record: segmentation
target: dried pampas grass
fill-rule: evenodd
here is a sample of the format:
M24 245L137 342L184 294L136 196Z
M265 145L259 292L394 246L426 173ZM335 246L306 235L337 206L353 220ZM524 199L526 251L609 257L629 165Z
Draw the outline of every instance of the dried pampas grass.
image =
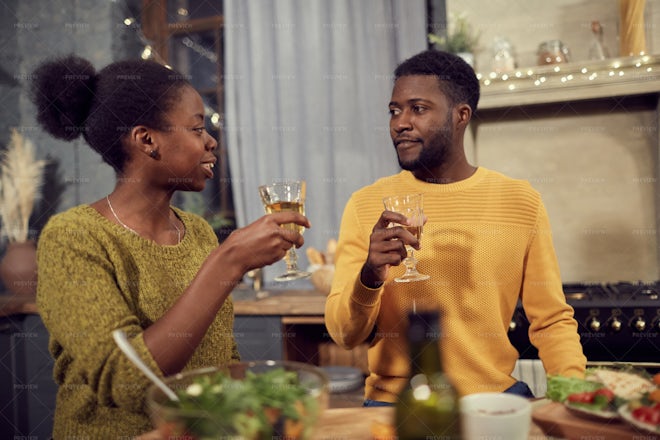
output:
M35 201L40 195L44 168L46 164L46 160L36 160L33 143L21 135L16 129L12 129L11 140L6 150L1 153L0 160L0 219L2 223L1 233L11 242L24 242L28 240L30 216L34 208Z

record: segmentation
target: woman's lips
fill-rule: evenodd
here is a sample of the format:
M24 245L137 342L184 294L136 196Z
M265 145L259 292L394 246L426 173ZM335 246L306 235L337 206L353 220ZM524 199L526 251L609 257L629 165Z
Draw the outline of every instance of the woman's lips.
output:
M213 162L205 162L207 163L202 163L202 167L204 172L207 176L209 178L213 178L214 176L213 169L215 165Z

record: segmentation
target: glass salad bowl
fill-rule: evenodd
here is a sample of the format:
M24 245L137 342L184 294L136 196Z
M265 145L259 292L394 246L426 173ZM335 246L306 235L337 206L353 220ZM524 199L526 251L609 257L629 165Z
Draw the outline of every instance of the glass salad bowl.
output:
M146 399L149 413L154 425L164 439L181 438L192 440L231 439L258 440L262 439L283 438L294 440L310 438L328 404L329 385L327 376L321 369L313 365L290 361L252 361L233 364L226 367L198 369L168 377L164 381L178 396L178 401L171 400L162 390L155 386L148 388Z

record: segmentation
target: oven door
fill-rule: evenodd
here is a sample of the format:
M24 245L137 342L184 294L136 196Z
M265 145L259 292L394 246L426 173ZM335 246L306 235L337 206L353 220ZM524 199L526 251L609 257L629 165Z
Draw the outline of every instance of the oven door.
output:
M627 304L623 307L601 302L588 302L578 301L573 305L583 351L588 361L588 366L613 366L630 365L644 369L653 374L660 372L660 339L654 322L648 307L636 307L644 305L640 303ZM514 312L508 333L509 339L519 353L521 359L539 359L538 350L531 343L528 336L529 322L520 303L519 303ZM638 324L640 319L647 323L641 332ZM660 316L659 310L655 316Z

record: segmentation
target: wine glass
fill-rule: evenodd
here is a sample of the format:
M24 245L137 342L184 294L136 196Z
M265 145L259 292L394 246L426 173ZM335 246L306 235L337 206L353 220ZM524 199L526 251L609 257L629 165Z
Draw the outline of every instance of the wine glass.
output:
M387 197L383 199L385 209L402 214L408 218L410 225L398 225L405 228L419 240L421 240L424 220L422 198L422 194L410 194L408 195ZM414 256L414 249L410 246L406 245L407 255L403 262L406 267L406 271L401 277L395 278L395 282L405 282L420 281L430 279L429 275L419 273L416 267L417 261Z
M263 205L267 214L290 211L298 212L304 215L304 207L306 184L304 180L288 181L276 182L259 186L259 191ZM297 263L297 256L294 245L287 252L285 256L285 261L287 265L287 269L285 273L275 278L276 281L289 281L309 277L312 273L299 270ZM305 228L294 223L288 223L281 226L284 228L292 230L302 234Z

